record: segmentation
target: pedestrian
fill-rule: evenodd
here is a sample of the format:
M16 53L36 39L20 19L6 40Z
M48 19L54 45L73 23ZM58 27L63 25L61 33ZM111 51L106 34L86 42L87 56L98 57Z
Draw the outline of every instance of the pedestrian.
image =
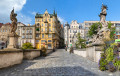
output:
M53 48L53 52L55 52L55 45Z
M66 52L67 50L67 45L65 48Z
M70 54L73 53L73 47L71 46L70 50Z

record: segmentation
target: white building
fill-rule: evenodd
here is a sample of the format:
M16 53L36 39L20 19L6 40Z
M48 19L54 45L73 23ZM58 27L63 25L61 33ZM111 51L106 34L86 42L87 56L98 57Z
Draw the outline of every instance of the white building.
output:
M68 23L65 24L64 31L64 37L65 45L66 43L68 47L72 47L71 46L75 47L75 44L77 40L77 33L80 33L81 37L84 38L84 27L83 23L79 23L75 20L73 20L70 25L70 27Z
M67 22L64 27L64 40L65 46L68 46L69 42L69 24Z

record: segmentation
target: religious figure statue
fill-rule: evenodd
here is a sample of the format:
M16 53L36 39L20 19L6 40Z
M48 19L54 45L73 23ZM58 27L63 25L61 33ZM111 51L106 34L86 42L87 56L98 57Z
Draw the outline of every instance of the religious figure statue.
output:
M92 45L103 45L104 44L104 40L109 40L110 38L110 29L108 29L108 22L107 24L106 19L107 11L106 13L107 8L108 7L102 4L102 9L101 7L102 11L99 16L100 18L100 23L102 24L102 28L101 30L98 26L97 32L98 31L97 35L93 35Z
M15 13L14 12L14 7L13 10L11 11L10 18L11 22L12 20L11 32L12 33L14 33L14 35L17 28L17 17L16 19L17 14Z

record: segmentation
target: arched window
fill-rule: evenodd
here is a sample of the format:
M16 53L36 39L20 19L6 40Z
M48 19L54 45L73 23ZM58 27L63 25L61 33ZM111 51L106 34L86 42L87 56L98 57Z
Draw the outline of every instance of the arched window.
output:
M37 23L37 27L38 26L41 24Z

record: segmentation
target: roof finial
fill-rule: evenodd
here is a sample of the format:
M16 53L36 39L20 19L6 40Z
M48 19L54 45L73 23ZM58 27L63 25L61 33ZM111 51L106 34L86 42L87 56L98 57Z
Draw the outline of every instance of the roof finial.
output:
M54 8L53 14L55 15L55 10Z

